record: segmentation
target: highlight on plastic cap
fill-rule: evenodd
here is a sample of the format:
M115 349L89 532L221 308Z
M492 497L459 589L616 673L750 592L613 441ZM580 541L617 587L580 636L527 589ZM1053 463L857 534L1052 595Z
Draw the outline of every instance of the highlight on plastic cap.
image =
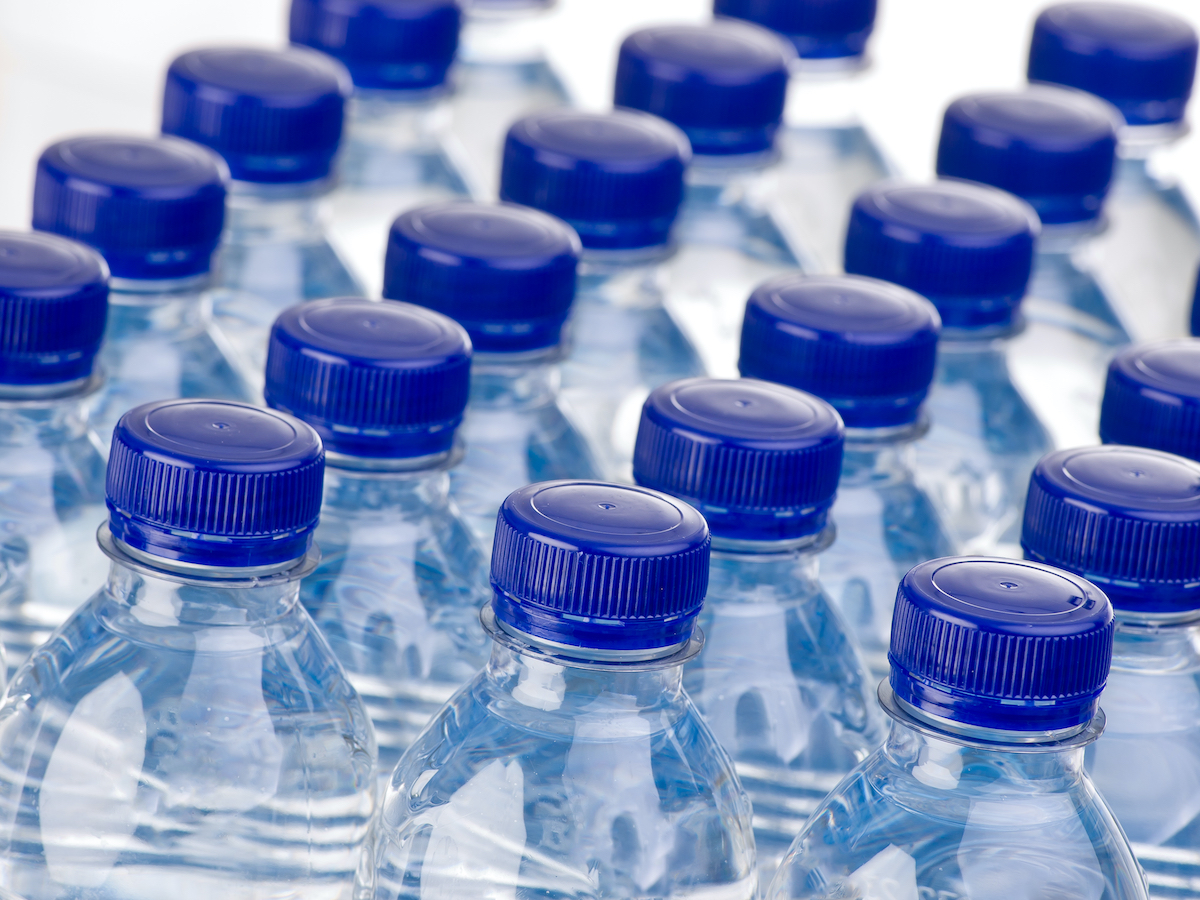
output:
M991 186L951 180L941 180L925 185L894 181L878 183L862 192L852 206L845 244L844 271L877 278L905 286L934 303L946 328L973 329L1009 326L1017 315L1031 275L1040 222L1034 210L1022 199Z
M502 626L542 641L584 651L621 652L662 650L687 643L707 590L710 548L709 528L698 511L672 497L640 487L583 481L554 481L528 485L511 493L499 509L491 566L491 581L494 589L493 610Z
M207 273L223 227L228 170L217 155L197 144L171 137L148 138L107 136L84 136L61 141L46 148L38 159L34 188L32 227L81 241L102 253L113 277L146 280L167 280Z
M266 49L225 47L193 50L177 57L168 68L163 101L162 131L209 146L224 157L234 180L263 183L299 183L328 177L341 138L345 101L353 89L349 73L336 59L308 48Z
M510 128L505 142L500 189L501 199L541 209L568 222L580 236L583 247L590 249L633 249L666 244L682 200L684 170L691 158L687 138L677 127L655 116L626 109L601 114L560 109L540 112L517 121Z
M937 175L991 184L1027 200L1045 225L1085 222L1098 218L1112 179L1119 118L1106 102L1082 92L1038 84L1017 92L980 93L966 96L951 102L944 115L937 155Z
M762 541L788 540L822 532L837 489L843 455L844 427L836 411L823 400L788 387L750 379L726 380L692 377L669 383L652 391L643 407L633 460L634 478L639 484L681 498L701 510L716 537Z
M1126 348L1118 353L1110 363L1101 410L1099 431L1102 442L1149 447L1200 461L1200 338L1184 338L1158 341Z
M146 403L125 413L114 430L107 472L106 490L112 536L125 545L147 554L185 564L238 568L274 566L304 557L309 548L321 506L325 456L319 436L308 425L283 413L236 402L186 399Z
M1013 732L1053 732L1084 726L1094 718L1111 662L1114 621L1111 603L1101 590L1081 577L1036 562L985 558L941 558L918 564L904 576L897 591L890 643L890 686L898 699L925 714L967 725Z
M714 14L748 20L777 32L790 40L801 57L807 59L831 59L861 56L874 27L877 0L713 0Z
M1117 107L1130 126L1165 125L1182 121L1193 84L1197 58L1197 34L1183 18L1146 6L1099 2L1071 2L1057 4L1042 11L1035 21L1028 62L1028 78L1033 81L1057 83L1093 93Z
M477 352L523 352L557 346L575 294L576 268L581 251L578 235L564 222L537 210L513 204L488 204L452 201L412 209L400 215L392 225L386 254L383 296L431 308L458 321L467 331Z
M270 334L264 397L268 405L296 416L316 430L328 451L355 457L380 458L411 458L443 453L451 448L469 394L471 343L465 331L452 320L431 310L405 303L346 298L311 301L288 308L276 319Z
M1045 455L1033 470L1028 491L1021 543L1028 558L1074 572L1101 587L1117 609L1149 613L1177 613L1200 609L1200 464L1175 455L1139 447L1108 445L1059 451Z
M414 90L433 88L443 84L458 47L462 11L457 0L292 0L289 21L290 40L333 56L346 66L356 87L361 89Z
M834 406L848 428L872 428L907 425L916 421L934 375L940 322L937 311L928 300L896 284L857 276L807 277L797 273L776 276L759 286L749 298L743 320L739 366L742 376L780 383L814 394Z
M642 29L626 37L620 48L615 84L614 105L652 113L677 125L686 135L696 156L720 156L762 153L771 149L783 114L792 48L766 29L728 19L702 25L669 25Z

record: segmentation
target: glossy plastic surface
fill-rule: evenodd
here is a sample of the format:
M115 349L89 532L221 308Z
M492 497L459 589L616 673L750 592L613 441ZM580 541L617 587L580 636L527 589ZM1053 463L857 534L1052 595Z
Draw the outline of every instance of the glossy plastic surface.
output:
M1148 447L1200 460L1200 340L1188 338L1170 341L1162 341L1128 348L1115 357L1109 367L1100 420L1100 436L1104 442Z
M800 56L807 59L833 59L858 56L864 53L866 43L874 27L877 4L874 0L756 0L713 0L714 15L746 19L780 33L791 40Z

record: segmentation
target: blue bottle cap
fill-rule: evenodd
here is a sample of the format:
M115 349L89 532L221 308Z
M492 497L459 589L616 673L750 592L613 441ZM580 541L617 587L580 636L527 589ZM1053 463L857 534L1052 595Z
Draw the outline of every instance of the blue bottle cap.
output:
M555 481L528 485L511 493L499 509L491 566L494 614L503 627L564 648L606 652L656 651L687 643L707 590L710 548L709 530L702 515L686 504L645 488L585 481Z
M107 269L102 258L88 246L50 234L0 232L0 385L51 385L75 381L89 376L104 333L107 311Z
M739 368L743 376L783 384L820 396L837 410L848 428L874 428L905 425L916 421L934 375L940 321L936 310L928 300L895 284L857 276L806 277L798 273L778 275L759 286L748 300L742 326Z
M328 451L355 457L410 458L443 453L450 449L469 396L471 345L466 332L452 320L431 310L405 303L346 298L316 300L291 307L277 317L270 334L264 397L268 405L296 416L316 430Z
M1054 732L1084 725L1093 719L1110 667L1114 626L1113 608L1104 593L1081 577L1035 562L981 558L943 558L921 563L904 575L897 593L890 642L890 685L896 697L923 713L965 725L1014 732Z
M1160 341L1125 348L1110 362L1102 405L1099 430L1102 442L1153 448L1200 461L1200 339L1186 338Z
M695 154L716 156L761 153L771 149L783 114L792 48L766 29L730 20L720 20L706 25L671 25L648 28L629 34L620 47L613 104L655 114L677 125L686 135Z
M477 352L523 352L557 346L575 293L576 267L582 249L577 235L562 221L536 210L512 204L487 204L453 201L412 209L400 215L392 225L386 254L383 296L428 307L453 318L466 329Z
M1197 34L1184 19L1149 7L1111 3L1072 2L1056 4L1042 11L1035 22L1028 63L1028 76L1031 81L1058 83L1095 94L1116 106L1130 126L1169 124L1182 121L1193 84L1197 58Z
M934 303L946 328L973 329L1008 326L1016 315L1030 279L1040 221L1030 205L1012 194L984 185L942 179L930 185L884 182L866 189L853 203L846 237L844 267L847 272L886 280L914 290Z
M968 95L952 102L945 112L937 155L937 175L986 183L1018 195L1031 204L1045 225L1092 221L1099 216L1112 178L1116 145L1117 116L1105 102L1081 92L1039 85L1020 91Z
M731 380L695 378L674 381L652 391L643 407L633 460L635 481L687 501L702 512L716 537L760 541L790 540L823 531L837 488L843 455L844 427L835 409L821 399L782 385L749 379Z
M443 84L457 49L462 12L456 0L292 0L289 23L290 40L333 56L346 66L356 87L361 89L416 90L436 87Z
M174 279L207 273L224 224L227 171L220 158L204 147L171 137L149 138L93 136L69 139L51 145L40 155L35 176L32 227L51 232L91 245L103 255L113 277L146 280Z
M640 112L621 110L601 114L559 109L537 113L517 121L509 129L504 148L500 193L502 199L541 209L566 221L578 232L585 249L633 249L665 244L682 200L684 170L691 157L686 135L665 120Z
M1150 613L1177 613L1200 609L1200 464L1168 453L1137 447L1109 445L1072 449L1046 454L1031 474L1021 541L1028 558L1074 572L1102 587L1116 609Z
M783 35L793 43L800 57L807 59L830 59L861 56L874 27L877 0L713 0L714 14L749 20Z
M306 48L294 47L282 50L242 48L206 48L182 54L169 66L164 93L162 131L207 145L225 157L234 180L263 183L300 183L327 177L341 138L345 100L351 93L352 82L343 65L328 56Z
M123 414L113 433L106 487L111 532L117 540L138 551L184 564L237 568L274 566L303 557L309 548L321 505L325 455L319 437L309 426L285 414L236 402L186 399L146 403Z

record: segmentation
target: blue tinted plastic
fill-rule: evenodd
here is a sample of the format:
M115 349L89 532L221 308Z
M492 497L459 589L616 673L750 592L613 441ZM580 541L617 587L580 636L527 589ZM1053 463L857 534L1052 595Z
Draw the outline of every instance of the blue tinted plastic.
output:
M713 9L715 15L746 19L780 33L791 40L800 56L809 59L828 59L859 56L864 53L866 43L873 30L876 13L876 0L752 0L714 0Z
M1100 435L1104 442L1148 447L1200 460L1200 340L1189 338L1134 346L1119 353L1110 364L1101 408Z

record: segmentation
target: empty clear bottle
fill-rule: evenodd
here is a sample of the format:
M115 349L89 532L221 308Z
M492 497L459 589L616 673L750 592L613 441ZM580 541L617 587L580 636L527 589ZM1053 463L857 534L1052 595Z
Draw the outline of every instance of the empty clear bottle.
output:
M1125 835L1084 769L1084 750L1104 729L1104 717L1096 705L1108 672L1113 640L1113 611L1103 592L1081 578L1037 563L983 558L933 560L913 568L900 583L893 623L890 682L880 684L879 700L893 721L887 741L832 792L796 839L765 896L773 900L788 898L970 898L974 900L1143 900L1149 895Z
M526 486L507 498L499 514L492 565L493 601L484 611L484 624L493 641L489 664L440 712L401 760L393 774L356 896L381 899L516 896L654 898L716 897L749 900L755 893L753 837L749 805L729 760L682 686L684 665L703 643L693 626L708 584L709 534L703 519L694 509L654 491L608 484L562 481Z
M447 74L458 45L461 11L457 0L397 3L392 0L291 0L290 40L332 55L346 66L354 82L354 92L347 104L345 130L337 164L338 186L331 196L330 238L372 297L379 296L390 223L399 213L424 204L468 195L467 184L443 142L450 117Z
M1200 261L1200 222L1179 185L1159 179L1152 171L1154 152L1186 134L1185 108L1192 88L1197 56L1197 34L1184 19L1152 8L1114 3L1068 2L1043 9L1034 25L1028 64L1029 81L1056 83L1091 92L1113 104L1123 116L1124 126L1119 131L1118 158L1113 185L1103 207L1107 228L1089 243L1088 260L1133 340L1160 339L1185 335L1196 264Z
M570 318L562 385L575 421L596 450L606 478L628 481L641 404L652 388L675 379L703 374L701 359L664 304L664 262L673 251L671 231L683 194L683 172L689 155L686 137L670 123L640 112L620 111L604 114L558 111L531 116L514 124L507 138L500 191L505 200L537 207L568 222L579 234L583 248L576 298Z
M1110 364L1101 411L1100 436L1103 442L1152 448L1200 461L1200 340L1186 338L1153 342L1128 348L1120 352Z
M818 568L834 535L827 516L837 485L842 453L842 423L834 409L820 399L785 386L754 380L687 379L657 388L645 402L633 470L639 484L667 492L698 507L710 525L713 543L708 594L700 618L706 645L685 668L684 685L734 764L752 803L760 885L767 885L794 836L830 789L883 740L882 721L873 695L874 683L847 628L818 580Z
M1013 340L1025 325L1020 314L1033 260L1038 220L1029 205L1008 193L985 186L945 180L928 185L886 182L865 191L854 203L846 239L845 270L890 281L918 292L934 303L942 320L937 367L925 405L930 430L913 444L918 484L932 499L953 543L963 552L1018 556L1021 513L1030 472L1039 457L1052 448L1048 434L1009 371ZM1059 375L1052 367L1058 358L1052 355L1043 360L1047 379Z
M1055 452L1041 459L1031 478L1022 541L1027 557L1082 575L1103 588L1115 607L1116 625L1111 673L1100 701L1107 720L1103 736L1086 750L1087 769L1130 839L1155 897L1200 897L1200 464L1154 450L1122 446L1099 446Z
M299 599L300 579L314 568L318 555L311 544L319 513L324 455L318 435L287 415L242 404L203 400L174 400L143 405L123 415L114 433L107 480L108 523L99 532L100 547L112 560L107 584L83 604L18 671L0 707L0 881L16 895L31 900L90 897L123 900L169 894L182 900L281 896L348 897L375 805L375 741L366 709Z
M563 222L535 210L508 204L490 205L452 201L410 211L397 218L390 234L384 296L427 307L454 318L468 331L474 348L469 402L461 432L466 448L464 459L450 473L451 495L490 551L497 511L509 492L533 481L598 477L598 467L588 443L563 412L559 396L562 327L571 308L580 249L578 238Z
M304 47L287 49L211 48L191 51L176 58L168 69L164 91L162 131L209 146L224 157L231 175L225 230L216 267L220 290L214 298L214 319L235 350L244 377L261 393L269 330L280 311L306 299L362 294L361 288L327 238L322 200L332 187L331 167L342 135L344 105L352 90L349 74L337 60Z
M857 276L793 276L775 278L756 289L748 302L742 333L740 368L744 376L790 385L821 397L837 409L846 427L841 473L831 514L838 538L820 556L820 579L853 631L876 680L888 675L887 652L896 587L903 574L916 563L950 554L954 548L943 527L937 507L915 478L913 443L930 428L922 407L934 374L940 321L936 309L926 299L893 284Z
M433 714L487 661L486 643L478 612L489 595L486 560L474 533L449 497L449 471L463 454L454 437L468 398L471 344L463 329L446 317L411 304L350 299L311 301L283 312L273 327L267 367L265 398L269 406L294 414L317 430L326 449L325 494L316 540L321 550L321 565L302 583L301 600L323 632L371 714L377 738L381 772L386 775Z
M252 400L257 397L242 375L225 338L213 325L210 264L222 230L227 172L219 157L203 147L171 137L153 138L95 136L74 138L51 145L39 157L33 197L33 227L88 243L104 256L111 274L107 323L98 363L106 382L91 400L90 420L106 453L117 421L129 409L152 400L182 397Z

